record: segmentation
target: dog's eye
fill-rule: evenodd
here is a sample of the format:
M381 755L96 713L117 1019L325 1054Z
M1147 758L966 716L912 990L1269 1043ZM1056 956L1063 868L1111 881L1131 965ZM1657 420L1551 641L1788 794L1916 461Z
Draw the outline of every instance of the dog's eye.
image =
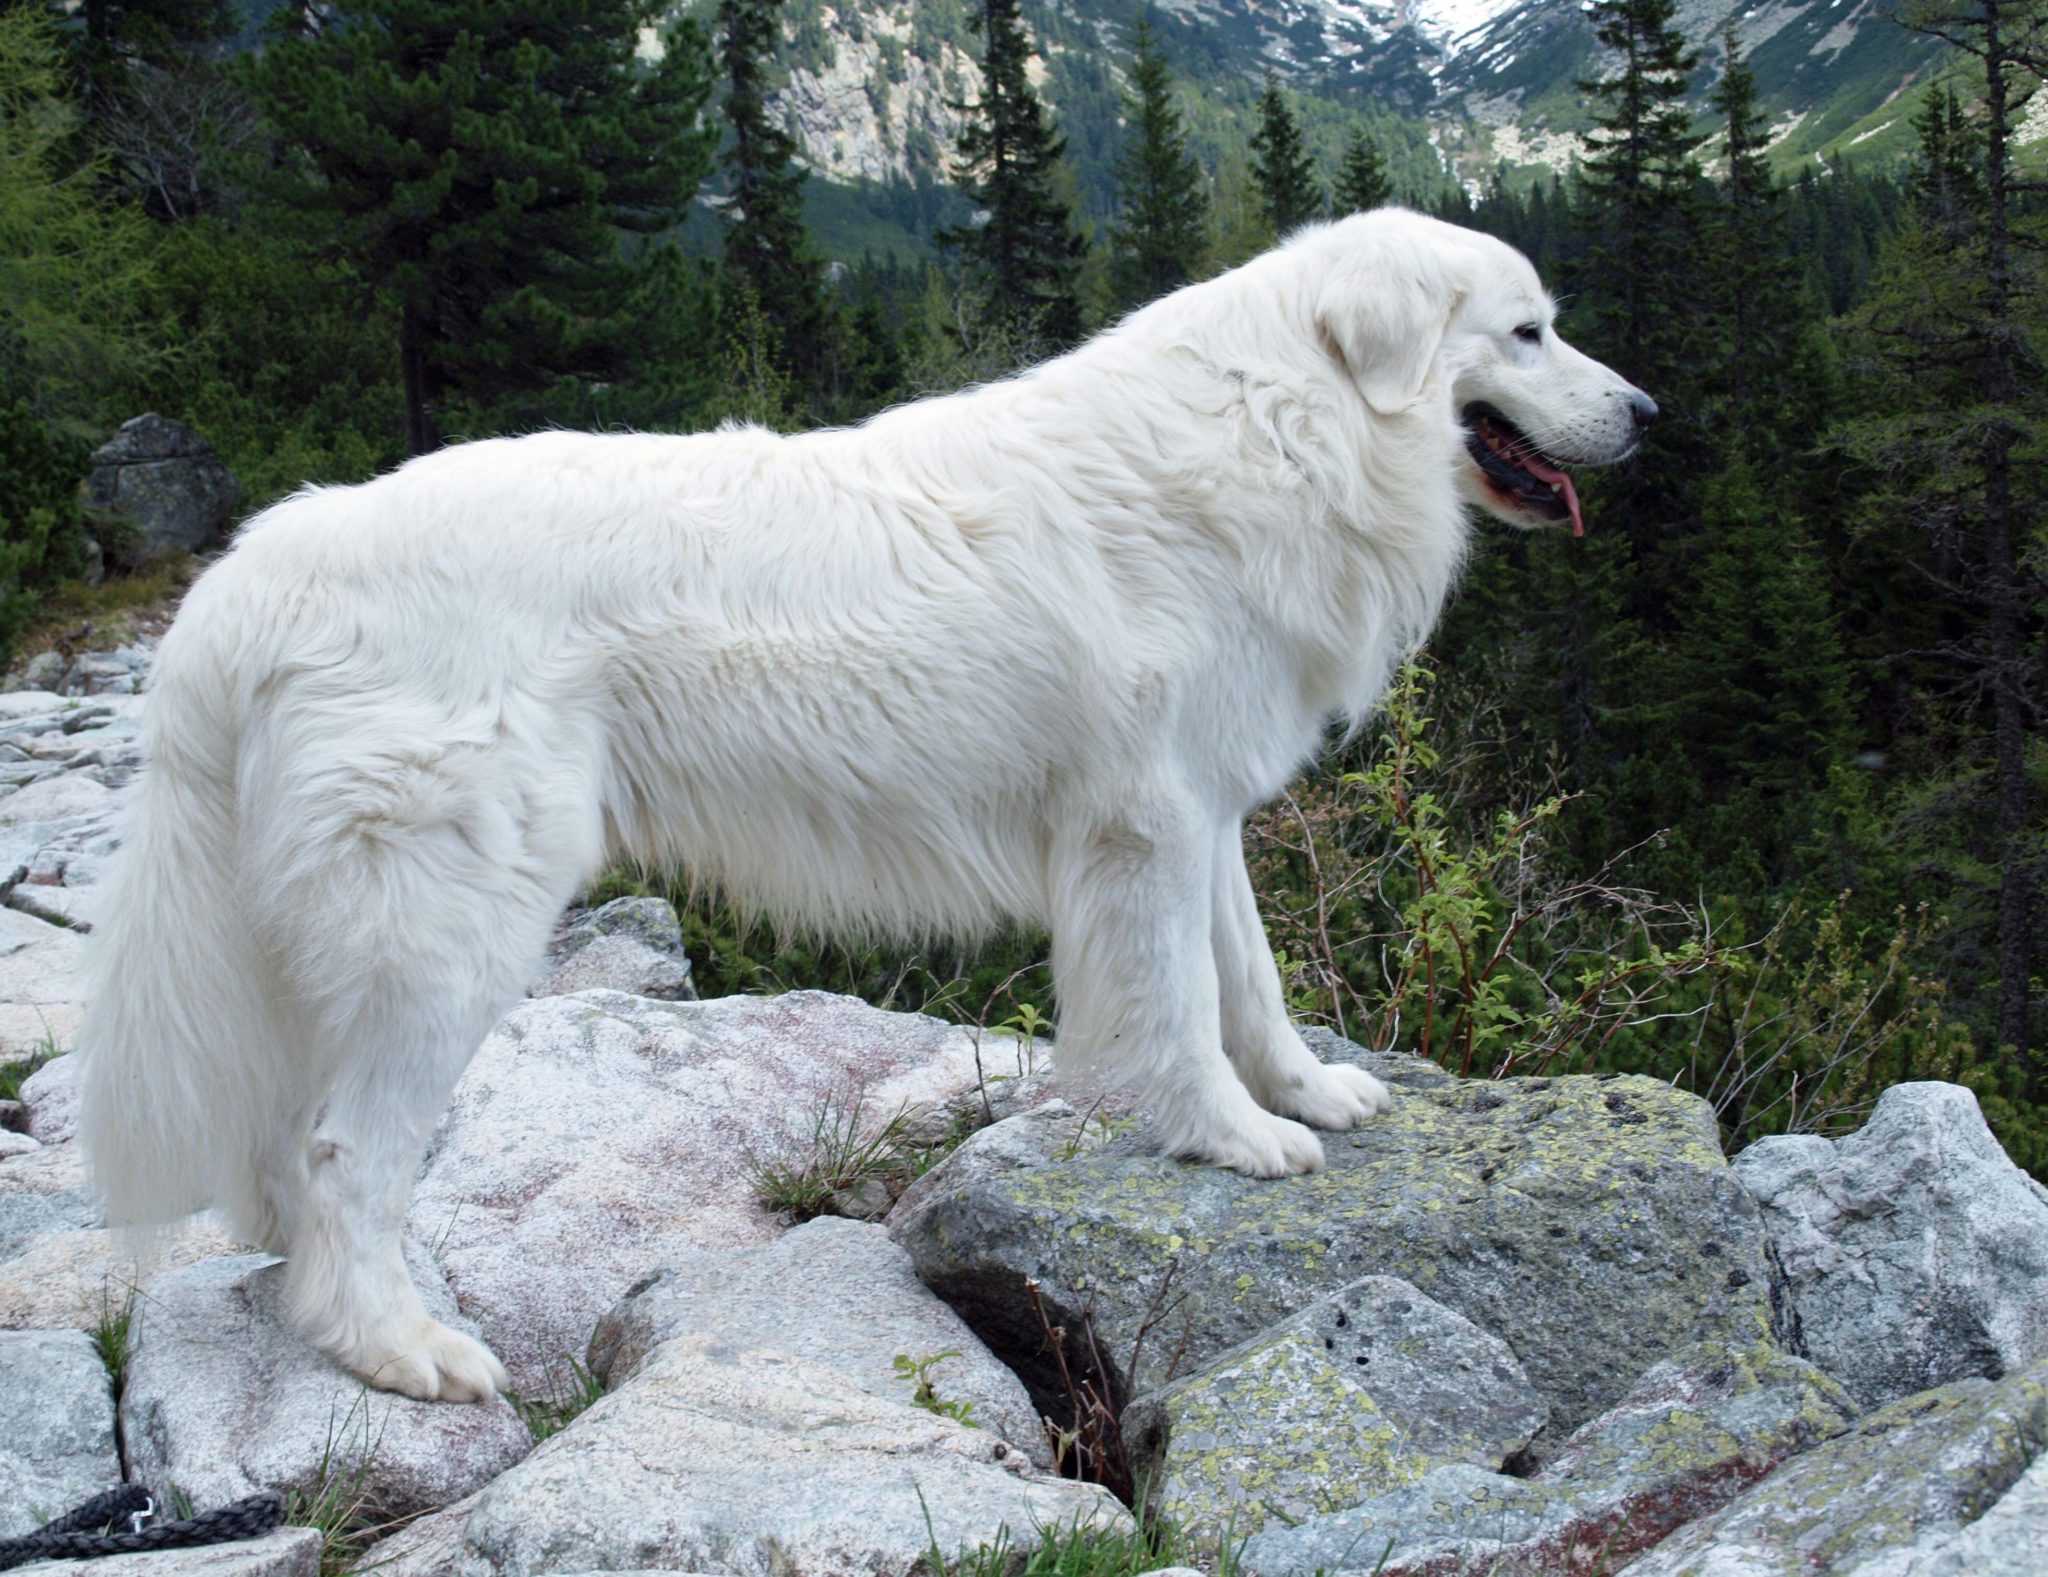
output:
M1540 343L1542 338L1542 330L1540 325L1532 322L1520 325L1513 331L1516 338L1531 344Z

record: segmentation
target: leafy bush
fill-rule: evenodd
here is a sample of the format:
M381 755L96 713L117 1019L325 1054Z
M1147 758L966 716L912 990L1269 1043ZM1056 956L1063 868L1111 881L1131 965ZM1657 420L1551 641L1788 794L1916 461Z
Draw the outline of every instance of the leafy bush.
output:
M54 432L37 417L27 398L17 398L10 403L0 401L0 665L4 665L17 636L36 611L44 591L62 576L78 573L85 566L86 550L79 486L87 467L88 451L82 442Z

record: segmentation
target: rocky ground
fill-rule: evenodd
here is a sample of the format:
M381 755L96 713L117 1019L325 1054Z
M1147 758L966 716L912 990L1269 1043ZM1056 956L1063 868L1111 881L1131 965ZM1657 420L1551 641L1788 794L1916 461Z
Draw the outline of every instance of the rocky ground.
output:
M2001 1154L1967 1090L1933 1083L1894 1087L1855 1135L1769 1139L1728 1160L1703 1102L1641 1077L1470 1081L1323 1037L1319 1054L1368 1066L1398 1092L1392 1113L1330 1143L1327 1172L1272 1184L1169 1162L1148 1151L1142 1124L1059 1100L1036 1047L819 994L695 1001L673 912L641 899L566 918L544 977L475 1058L420 1170L409 1222L415 1273L438 1312L487 1339L513 1369L520 1396L482 1407L433 1406L366 1391L280 1328L276 1266L197 1217L166 1237L142 1273L99 1221L72 1131L79 964L135 750L140 645L35 674L49 689L0 694L0 1064L43 1061L0 1108L0 1542L126 1477L213 1505L268 1487L290 1493L296 1527L250 1544L111 1560L99 1573L309 1576L344 1559L400 1577L520 1577L601 1570L884 1577L1004 1539L1025 1550L1056 1528L1130 1529L1133 1514L1110 1490L1056 1472L1078 1461L1178 1523L1192 1557L1254 1575L1638 1572L1645 1577L1939 1577L2048 1571L2048 1195Z

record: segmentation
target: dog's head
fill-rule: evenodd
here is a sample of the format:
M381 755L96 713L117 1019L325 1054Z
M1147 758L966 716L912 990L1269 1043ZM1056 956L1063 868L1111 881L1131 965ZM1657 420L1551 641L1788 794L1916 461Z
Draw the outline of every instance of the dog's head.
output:
M1522 254L1491 237L1396 208L1329 225L1311 243L1328 252L1316 309L1317 331L1375 413L1393 415L1426 405L1453 413L1463 432L1459 487L1464 499L1519 527L1571 520L1576 535L1584 529L1568 465L1618 462L1634 451L1657 408L1645 393L1561 339L1553 326L1557 310Z

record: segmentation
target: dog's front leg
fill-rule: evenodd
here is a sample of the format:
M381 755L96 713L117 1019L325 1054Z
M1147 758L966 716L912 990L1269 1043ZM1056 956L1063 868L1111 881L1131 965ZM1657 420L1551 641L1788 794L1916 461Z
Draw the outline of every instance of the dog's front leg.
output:
M1241 826L1233 821L1223 829L1214 846L1213 947L1219 992L1222 1043L1247 1088L1262 1107L1327 1130L1350 1129L1392 1104L1387 1087L1364 1070L1342 1064L1325 1065L1314 1056L1288 1018L1281 978L1263 928L1243 854Z
M1162 1145L1170 1153L1267 1178L1315 1170L1323 1163L1320 1141L1303 1126L1265 1110L1240 1081L1223 1052L1216 967L1210 944L1214 838L1197 807L1170 793L1157 793L1104 812L1073 815L1057 836L1051 858L1050 904L1054 970L1060 1005L1058 1051L1065 1070L1133 1088L1155 1120Z

